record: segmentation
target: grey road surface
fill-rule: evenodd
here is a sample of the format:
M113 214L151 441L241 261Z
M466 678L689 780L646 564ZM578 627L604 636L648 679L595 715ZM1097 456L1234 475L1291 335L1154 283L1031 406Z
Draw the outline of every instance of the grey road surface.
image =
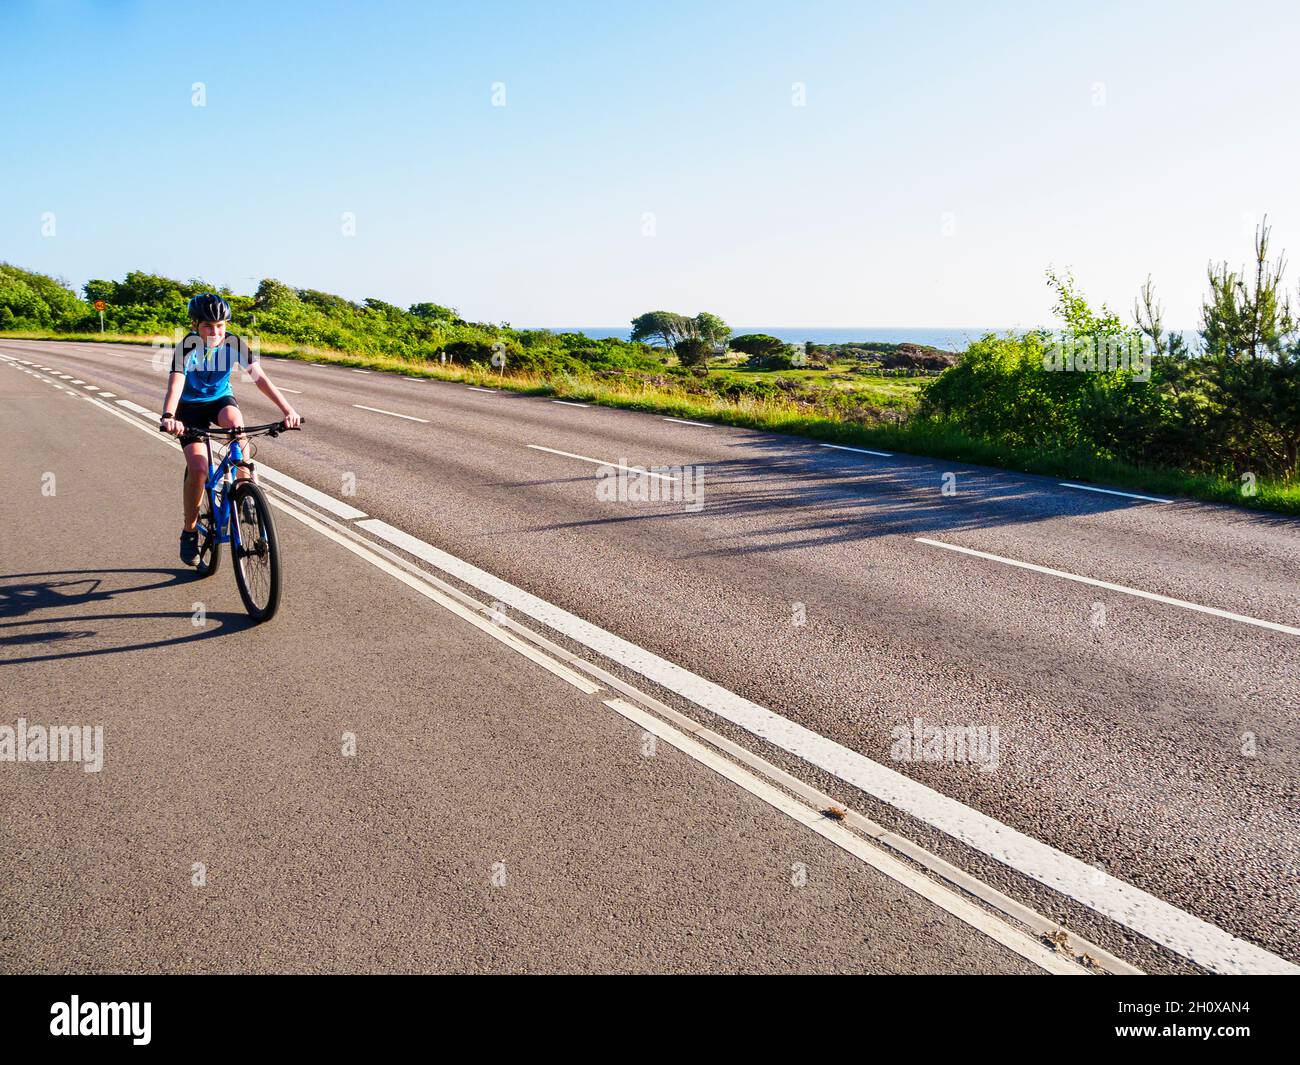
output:
M1040 972L1036 967L664 744L648 756L643 731L321 535L282 515L278 523L288 570L284 613L263 628L248 624L228 566L202 582L174 558L180 457L104 411L8 370L0 379L0 491L1 722L102 726L103 768L86 773L80 765L0 762L0 969L9 972L467 971L472 972Z
M1295 770L1300 747L1300 522L1187 501L1156 502L1070 489L1053 480L930 460L833 450L806 440L428 381L271 359L267 368L309 421L308 431L265 447L265 461L287 474L540 597L1018 831L1287 960L1300 960L1300 791ZM890 806L660 690L658 696L1016 897L1152 970L1191 968L1178 958ZM344 646L374 638L369 665L320 654L297 660L344 691L362 675L368 689L400 671L402 630L364 622L362 611L396 612L400 588L358 594L332 555L310 571L322 584L317 604L297 573L276 642L355 609ZM174 570L175 492L164 472L150 472L159 502L146 504L134 464L108 465L111 501L64 503L117 548L127 527L139 534L133 564ZM147 347L2 341L0 352L43 364L156 412L164 383ZM31 455L30 481L61 455L89 455L119 433L106 415L68 399L85 429L57 431L44 425L60 393L10 369L0 388L32 396L32 422L6 418L6 477ZM592 460L628 465L701 469L704 506L602 499ZM899 756L898 735L922 725L997 728L997 763ZM31 552L49 551L49 532L33 523L43 501L6 488L6 514L20 514ZM6 550L4 573L93 568L104 546L82 532L76 568L30 557L20 570ZM235 385L250 421L271 420L274 409L247 383ZM148 647L110 657L128 672L159 649ZM446 677L410 652L410 677ZM462 649L446 658L464 676L475 658ZM189 603L163 595L188 624Z

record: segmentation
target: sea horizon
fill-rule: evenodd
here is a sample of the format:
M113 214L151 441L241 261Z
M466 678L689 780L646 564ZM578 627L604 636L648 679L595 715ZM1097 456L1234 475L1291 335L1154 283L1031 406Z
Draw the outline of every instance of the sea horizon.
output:
M1013 327L885 327L850 326L738 326L732 329L733 336L755 333L768 334L788 343L810 342L821 344L837 344L857 341L881 343L911 343L953 351L962 351L972 342L991 332L1000 334ZM555 333L576 332L594 339L614 338L628 340L632 329L629 325L624 327L604 326L529 326L516 328L545 329Z
M830 326L808 327L793 326L777 327L770 326L736 327L732 329L732 337L753 333L762 333L774 336L787 343L796 344L807 341L819 344L874 343L911 343L954 352L963 352L973 342L988 334L1005 335L1010 329L1020 334L1039 327L1055 334L1061 331L1060 325L1028 326L1013 326L965 327L838 327ZM548 330L554 333L576 332L594 339L614 338L629 340L631 325L624 327L528 326L519 328ZM1167 334L1181 333L1190 351L1199 348L1197 330L1169 330Z

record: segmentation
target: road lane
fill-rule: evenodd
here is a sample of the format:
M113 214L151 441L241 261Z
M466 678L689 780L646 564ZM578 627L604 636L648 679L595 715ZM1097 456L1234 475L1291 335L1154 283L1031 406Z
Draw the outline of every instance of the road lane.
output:
M1158 506L1074 494L1048 480L958 467L958 496L939 495L943 464L905 458L898 468L783 438L725 428L702 433L636 412L566 409L539 399L374 374L365 378L284 362L274 363L275 378L304 383L303 410L326 426L307 448L275 452L274 464L335 494L351 473L359 507L872 758L889 762L892 729L913 721L998 726L1003 732L1002 763L992 774L970 764L890 763L924 783L1286 956L1296 957L1297 663L1294 643L1161 607L946 555L913 542L918 534L1171 594L1282 620L1295 613L1295 521L1193 504ZM677 464L705 461L709 503L699 515L657 504L601 504L591 474L561 456L520 457L531 442L575 453ZM356 400L421 402L434 412L429 426L400 424L347 409ZM936 849L997 879L998 874L940 840L926 839ZM1034 889L1007 878L999 884L1046 906ZM266 404L246 386L250 411ZM96 381L82 361L65 365ZM97 351L81 357L117 368Z

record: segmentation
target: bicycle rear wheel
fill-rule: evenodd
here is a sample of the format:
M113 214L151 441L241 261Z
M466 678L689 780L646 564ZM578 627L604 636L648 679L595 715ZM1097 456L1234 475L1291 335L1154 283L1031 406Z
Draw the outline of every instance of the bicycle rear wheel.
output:
M195 566L197 576L201 578L209 576L218 569L221 557L221 545L218 538L217 524L212 510L210 494L205 491L201 499L197 525L199 554ZM188 467L184 472L184 484L188 485Z
M237 524L237 541L232 537L232 557L238 589L248 613L257 622L267 621L275 614L279 604L282 580L276 534L268 501L260 488L251 482L241 480L236 482L230 493L232 532Z

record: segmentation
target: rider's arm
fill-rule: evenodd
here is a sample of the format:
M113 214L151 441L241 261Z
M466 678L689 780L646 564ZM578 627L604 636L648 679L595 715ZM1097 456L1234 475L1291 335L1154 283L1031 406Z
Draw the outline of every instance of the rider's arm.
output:
M298 414L283 396L270 379L259 362L255 362L246 369L259 390L279 408L285 416L286 422L290 423L292 427L296 425L299 418Z
M172 431L168 425L168 421L175 421L176 408L184 388L185 378L185 373L173 370L169 375L168 382L163 403L162 416L160 427L167 431ZM171 415L170 420L167 415Z

